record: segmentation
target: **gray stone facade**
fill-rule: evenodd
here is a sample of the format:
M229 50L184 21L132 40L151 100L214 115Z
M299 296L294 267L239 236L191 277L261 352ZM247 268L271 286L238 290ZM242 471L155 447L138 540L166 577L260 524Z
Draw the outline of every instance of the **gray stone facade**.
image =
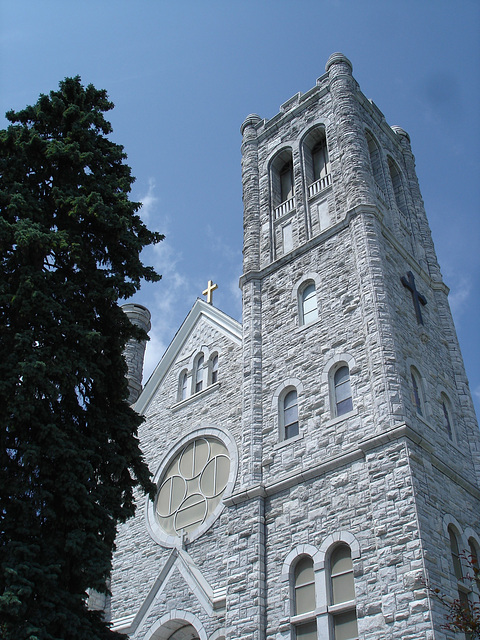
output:
M171 490L169 507L147 502L132 520L119 528L112 580L111 617L113 626L135 640L188 639L217 640L358 639L443 640L454 637L441 628L445 612L425 587L427 581L450 597L476 597L454 573L450 538L455 535L460 551L480 548L480 437L455 331L420 192L408 135L399 127L390 127L377 107L362 94L352 75L352 64L341 54L333 54L314 88L287 101L269 122L251 114L242 125L242 169L244 196L244 273L240 280L243 296L243 325L198 299L134 406L147 417L139 432L144 454L160 488ZM170 463L208 442L223 445L229 466L222 484L202 491L207 466L193 479ZM337 549L348 550L354 590L348 597L335 595L333 557ZM297 562L305 558L312 562L314 604L298 613ZM423 300L416 313L411 292L402 281L410 273ZM162 529L158 515L163 509L175 524L176 534ZM307 318L304 297L308 284L314 311ZM220 502L195 515L217 490ZM185 475L185 493L175 497L174 483L181 483ZM293 391L296 405L287 411L287 394ZM337 372L350 384L341 388Z

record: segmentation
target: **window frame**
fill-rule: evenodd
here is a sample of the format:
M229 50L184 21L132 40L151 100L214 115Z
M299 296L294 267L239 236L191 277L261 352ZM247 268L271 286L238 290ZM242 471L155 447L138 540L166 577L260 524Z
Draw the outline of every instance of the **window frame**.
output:
M215 352L210 356L209 363L209 384L214 384L218 382L219 360L219 356L217 352Z
M440 395L440 402L443 418L443 427L450 441L454 442L454 427L452 407L451 401L446 393L442 392Z
M194 367L193 369L194 373L192 377L193 394L200 393L205 387L205 356L203 351L196 355Z
M308 192L310 192L309 187L318 182L324 181L325 188L331 184L331 163L325 125L323 123L319 123L308 130L303 137L301 143L301 147L303 158L303 163L305 178L305 186ZM315 157L321 152L323 156L323 161L321 169L318 173L315 170ZM325 189L314 190L314 196Z
M314 322L319 318L319 314L316 283L312 280L308 280L304 282L299 290L299 301L298 299L299 309L300 325L305 326ZM307 300L310 300L313 299L315 303L314 307L310 310L306 311L305 308ZM313 291L307 296L307 291L313 286ZM306 319L307 315L312 314L313 311L315 315Z
M280 397L279 406L279 418L282 434L282 440L289 440L299 435L299 414L298 407L299 401L297 388L293 386L289 386L284 389L284 391ZM296 409L295 414L296 419L288 422L286 420L286 415L288 410L294 408ZM286 399L294 393L295 393L295 402L288 406L286 406ZM292 431L296 431L290 435L287 435L287 431Z
M188 369L183 369L180 374L179 378L178 397L178 401L180 402L187 399L189 397L188 390Z
M349 414L354 410L353 399L353 392L351 378L351 372L348 363L342 360L338 362L331 368L330 375L330 390L332 414L332 418L340 418ZM343 385L348 384L350 395L345 396L345 398L339 399L338 389ZM336 379L342 369L346 369L348 373L348 379L337 383ZM350 405L348 409L339 412L339 405L343 402L345 402L350 399Z
M383 156L379 142L370 130L366 129L365 134L368 150L371 169L375 184L378 186L384 199L386 200L386 186Z
M393 195L393 201L396 207L404 216L408 216L408 209L405 185L405 181L402 172L397 163L389 154L387 160L388 171Z
M288 146L277 151L270 162L269 171L270 193L271 207L272 211L276 209L293 198L295 198L295 171L293 159L293 151L292 147ZM290 174L291 188L291 196L284 199L285 193L283 193L284 187L282 184L282 176L285 176L287 173Z
M411 400L415 415L424 420L428 419L427 418L425 397L425 393L423 379L417 367L412 364L409 369L410 375Z
M356 636L352 640L358 640L358 618L356 610L356 598L353 559L352 547L346 542L341 540L331 546L328 552L326 565L327 565L326 577L327 581L327 595L328 601L327 608L329 616L329 625L331 637L335 639L335 625L339 618L353 613L357 628ZM335 602L333 582L334 578L347 575L351 575L351 585L353 592L353 597L352 599ZM338 550L343 548L349 550L349 558L351 566L347 571L341 571L335 574L332 573L333 559Z

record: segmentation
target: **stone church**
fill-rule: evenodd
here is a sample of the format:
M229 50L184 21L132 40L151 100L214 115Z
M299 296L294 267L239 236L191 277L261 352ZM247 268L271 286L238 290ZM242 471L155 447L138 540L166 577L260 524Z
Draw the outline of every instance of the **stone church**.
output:
M447 596L465 601L479 596L465 578L465 555L480 556L480 437L457 338L420 191L408 134L401 127L389 126L379 108L362 94L352 74L352 64L343 54L334 53L311 91L291 97L269 121L250 114L241 126L244 215L243 274L239 280L243 296L243 323L239 323L211 304L212 282L207 289L208 300L197 300L143 390L141 376L144 344L129 345L128 356L133 405L146 419L138 434L159 491L154 502L141 498L136 517L119 527L107 614L113 627L133 640L421 640L444 640L455 637L442 628L446 609L425 587L426 581ZM135 304L124 307L133 321L149 328L149 311Z

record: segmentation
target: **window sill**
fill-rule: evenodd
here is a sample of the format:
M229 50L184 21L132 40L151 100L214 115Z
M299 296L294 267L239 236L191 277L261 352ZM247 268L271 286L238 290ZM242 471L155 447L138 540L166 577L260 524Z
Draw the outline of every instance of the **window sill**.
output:
M170 408L172 411L176 411L183 407L188 405L192 402L197 400L202 397L208 395L216 390L221 386L221 382L217 382L213 384L200 391L195 393L188 397L172 405Z
M299 325L296 329L296 332L301 332L313 327L316 325L320 324L322 318L318 317L316 319L309 322L308 323Z
M298 441L303 439L304 437L302 433L299 433L299 434L290 438L283 440L280 442L276 443L273 447L274 451L282 448L290 444Z
M317 614L317 610L313 610L302 614L291 616L290 621L291 625L299 625L306 622L315 621Z
M348 419L354 416L358 415L358 408L356 408L351 411L344 414L335 418L332 418L322 425L322 427L329 427Z
M333 614L342 613L342 612L351 610L356 608L356 600L347 601L333 605L328 605L328 613Z

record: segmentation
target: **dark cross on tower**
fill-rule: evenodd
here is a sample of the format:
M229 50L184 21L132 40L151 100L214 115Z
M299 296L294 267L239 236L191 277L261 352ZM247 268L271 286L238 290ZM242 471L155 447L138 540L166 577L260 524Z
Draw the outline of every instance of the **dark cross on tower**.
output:
M427 302L426 298L421 294L417 290L413 273L410 270L407 274L407 279L403 276L401 277L401 281L404 287L406 287L411 293L417 320L418 323L423 325L424 324L421 311L420 303L425 306Z

